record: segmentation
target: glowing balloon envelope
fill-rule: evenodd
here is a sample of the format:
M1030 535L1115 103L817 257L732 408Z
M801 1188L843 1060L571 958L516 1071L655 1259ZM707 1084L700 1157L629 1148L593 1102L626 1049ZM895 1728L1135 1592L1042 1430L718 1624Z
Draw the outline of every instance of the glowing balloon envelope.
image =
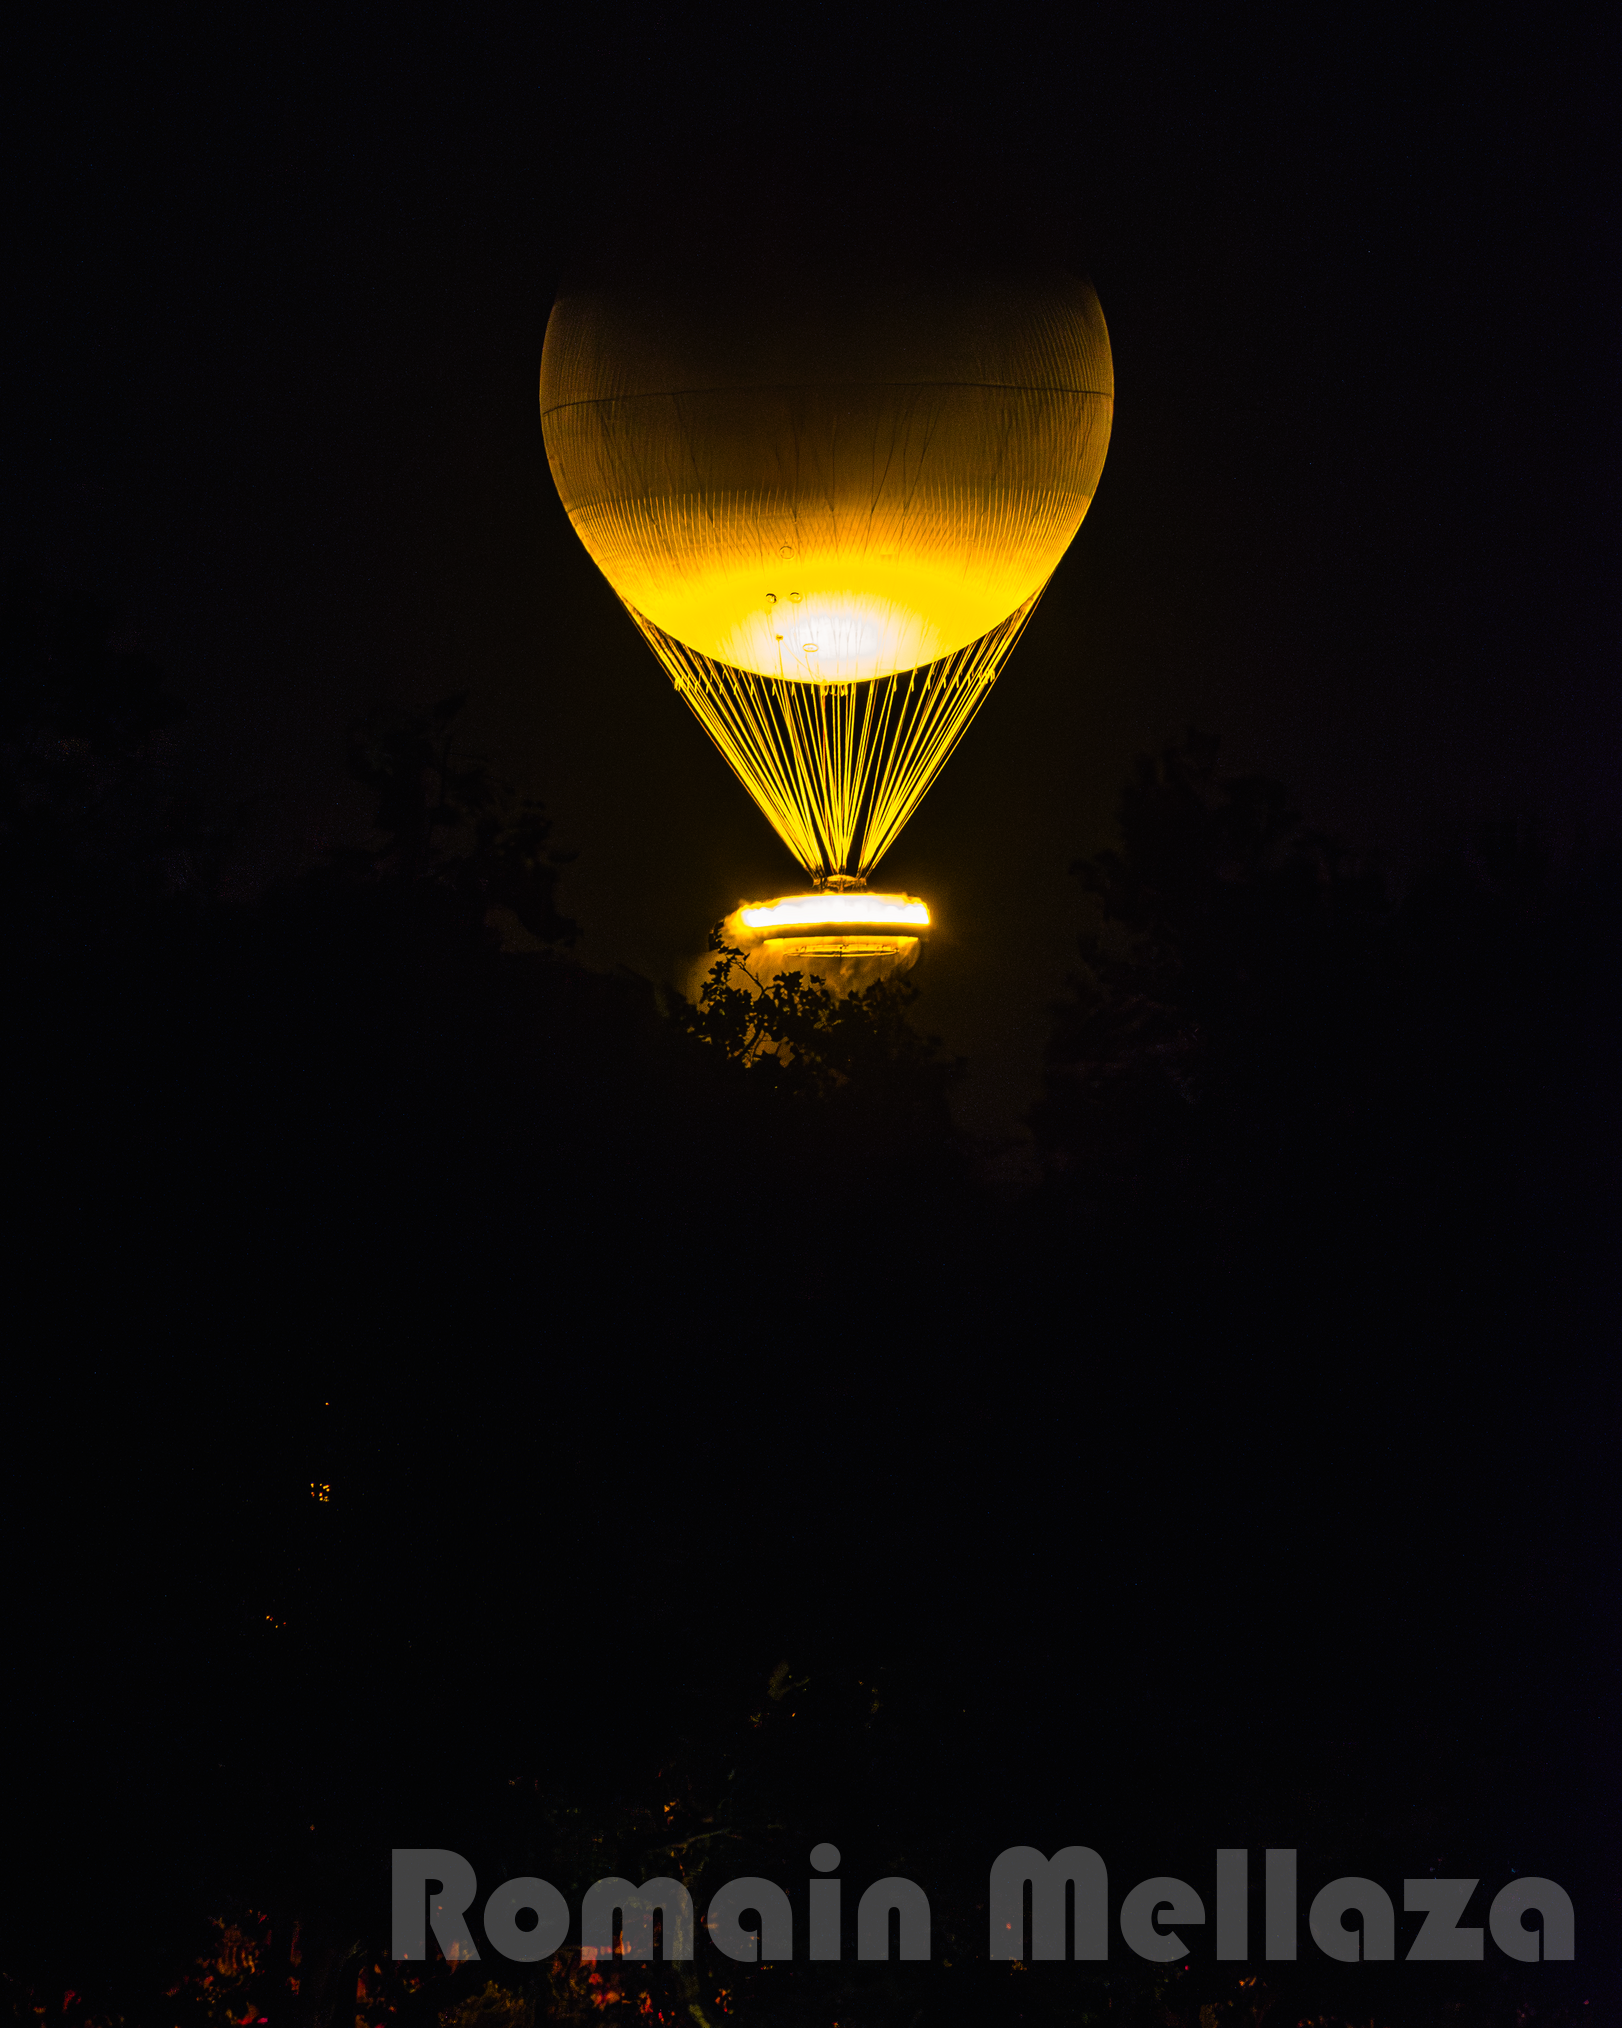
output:
M1105 323L1091 287L1069 275L993 274L844 286L812 275L792 302L745 272L731 285L564 293L548 322L541 372L542 423L552 472L572 523L690 706L811 876L859 883L894 838L974 713L1090 505L1108 446L1114 378Z

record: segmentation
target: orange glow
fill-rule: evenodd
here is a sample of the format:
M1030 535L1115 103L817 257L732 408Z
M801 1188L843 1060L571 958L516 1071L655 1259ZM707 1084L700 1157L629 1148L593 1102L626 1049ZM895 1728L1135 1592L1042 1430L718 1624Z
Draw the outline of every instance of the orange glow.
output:
M863 682L928 665L987 635L1041 590L1087 514L1104 460L1113 409L1113 367L1102 313L1087 283L1059 275L962 283L938 299L902 292L851 325L824 331L814 319L782 318L746 284L736 302L565 295L551 314L543 356L541 402L547 452L562 501L585 546L627 605L698 654L748 674L804 682Z

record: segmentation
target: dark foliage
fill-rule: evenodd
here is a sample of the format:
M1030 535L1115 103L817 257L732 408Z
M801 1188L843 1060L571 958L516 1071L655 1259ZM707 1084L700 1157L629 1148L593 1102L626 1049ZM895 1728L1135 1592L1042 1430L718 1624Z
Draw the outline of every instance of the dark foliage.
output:
M111 643L109 613L83 596L57 594L13 572L0 587L0 846L7 941L16 961L34 964L105 950L135 934L140 911L212 880L221 839L202 822L195 788L178 780L162 739L183 713L156 665Z
M1454 1785L1422 1833L1460 1869L1537 1860L1536 1770L1507 1754L1503 1711L1566 1709L1538 1674L1540 1641L1594 1660L1592 1529L1611 1369L1600 1361L1616 1142L1612 1049L1618 881L1598 854L1555 865L1512 826L1393 885L1195 739L1144 763L1123 797L1119 846L1080 869L1095 908L1035 1119L1046 1177L1015 1203L989 1189L951 1124L952 1063L913 1025L904 985L843 998L796 974L761 983L722 940L698 1003L576 961L546 814L461 751L457 700L354 727L348 764L378 798L373 841L241 900L219 878L227 841L184 775L173 698L91 609L13 585L0 638L0 872L14 985L6 1001L13 1305L38 1351L16 1405L12 1498L53 1547L16 1573L14 1616L36 1636L19 1736L67 1741L32 1762L20 1806L46 1856L35 1870L111 1910L95 2008L144 2020L517 2028L625 2007L717 2028L716 2011L868 2028L985 2018L1193 2022L1316 2018L1557 2022L1576 1987L1469 1989L1337 1984L1312 1965L1251 1989L1208 1961L1180 1984L1126 1964L1105 1987L988 1970L976 1937L984 1859L1007 1841L1091 1836L1135 1864L1199 1866L1212 1837L1315 1840L1319 1870L1403 1872L1421 1852L1409 1797L1445 1766ZM712 1844L789 1885L804 1876L803 1828L836 1819L850 1877L928 1877L942 1941L923 1986L853 1965L726 1992L565 1963L528 1984L437 1969L416 1988L380 1959L381 1857L391 1843L480 1842L481 1873L646 1871L671 1853L706 1887ZM12 1999L33 2020L51 1967L83 2020L82 1944L61 1897L39 1905ZM113 1823L138 1823L194 1948L128 1897ZM1464 1736L1459 1687L1490 1667L1508 1687ZM1519 1647L1498 1653L1503 1594L1518 1602ZM1506 1488L1537 1488L1534 1526Z
M1421 865L1399 893L1383 874L1301 820L1279 784L1223 776L1214 739L1194 738L1142 763L1120 803L1120 846L1076 867L1095 908L1071 997L1056 1012L1044 1094L1034 1117L1056 1191L1095 1231L1176 1233L1178 1246L1298 1264L1303 1275L1335 1277L1362 1314L1408 1305L1538 1303L1548 1291L1538 1271L1554 1230L1584 1231L1615 1092L1604 1037L1616 976L1618 884L1614 867L1590 852L1556 870L1534 831L1513 822L1486 827L1472 848ZM1583 1186L1565 1188L1558 1172L1574 1162Z
M464 762L455 750L455 725L466 698L446 698L424 717L385 709L350 730L350 773L377 792L376 824L383 841L378 851L360 858L364 871L400 882L404 888L449 892L464 911L484 909L484 924L539 945L568 946L577 929L556 911L556 875L570 855L548 847L552 825L536 798L516 795L480 764Z
M250 1282L268 1295L262 1321L312 1304L330 1315L363 1288L417 1314L424 1272L564 1245L580 1270L618 1255L624 1233L639 1233L638 1270L614 1272L622 1298L661 1269L697 1176L718 1231L758 1206L761 1174L783 1178L777 1222L788 1233L816 1214L860 1220L862 1194L881 1184L903 1210L920 1166L964 1184L945 1099L951 1070L907 1020L904 991L843 1000L802 982L779 984L758 1006L783 1054L766 1053L750 996L715 981L696 1011L646 980L585 969L567 956L576 930L557 908L558 851L545 812L459 750L457 698L419 715L384 708L350 731L348 766L377 796L374 840L246 902L224 899L218 875L223 839L159 742L179 713L150 666L107 647L103 619L71 602L13 591L6 658L6 801L0 838L12 957L30 989L10 1006L18 1115L34 1153L39 1246L90 1250L92 1279L177 1274L171 1298L189 1306Z
M895 1150L917 1147L949 1160L954 1138L947 1096L964 1065L941 1057L939 1039L923 1035L907 1018L918 989L903 979L877 982L859 992L842 994L796 970L761 979L751 972L746 952L726 944L719 925L709 935L716 959L701 987L698 1005L683 1012L682 1029L731 1064L752 1073L751 1091L804 1110L812 1107Z

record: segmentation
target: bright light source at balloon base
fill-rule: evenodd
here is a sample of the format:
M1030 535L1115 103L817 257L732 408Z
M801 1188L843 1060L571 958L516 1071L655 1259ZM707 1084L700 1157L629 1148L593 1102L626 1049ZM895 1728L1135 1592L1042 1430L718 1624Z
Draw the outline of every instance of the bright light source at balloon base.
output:
M779 936L796 931L813 931L824 936L843 931L870 935L880 929L917 935L930 927L928 907L918 898L904 894L870 893L864 890L830 885L818 891L740 906L741 926L756 933Z
M830 884L821 890L739 905L723 924L726 941L745 952L748 969L763 982L786 971L798 970L843 993L857 991L909 969L917 962L932 925L929 908L919 897L901 893L870 893L860 888L837 888Z

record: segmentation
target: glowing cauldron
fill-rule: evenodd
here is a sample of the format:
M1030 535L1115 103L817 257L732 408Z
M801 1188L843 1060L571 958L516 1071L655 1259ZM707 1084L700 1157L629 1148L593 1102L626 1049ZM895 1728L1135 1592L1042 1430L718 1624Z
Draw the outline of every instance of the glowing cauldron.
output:
M932 926L928 907L920 898L902 893L871 893L862 888L829 886L823 889L754 903L744 902L726 918L723 931L727 943L744 951L747 968L763 985L784 972L798 971L843 994L862 990L876 982L905 972L916 963Z

